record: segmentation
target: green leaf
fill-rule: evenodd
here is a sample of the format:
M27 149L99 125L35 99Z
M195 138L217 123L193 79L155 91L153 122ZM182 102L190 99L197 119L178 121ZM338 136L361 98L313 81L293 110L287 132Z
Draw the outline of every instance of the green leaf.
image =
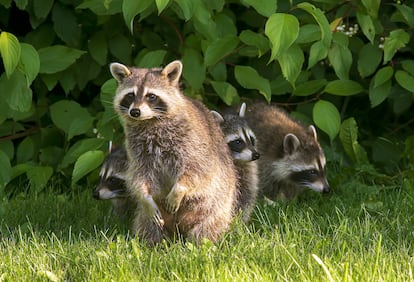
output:
M14 145L12 141L10 140L2 140L4 141L0 141L0 151L4 152L8 157L9 159L13 159L14 155Z
M318 24L321 30L321 40L324 46L328 48L331 44L332 38L332 33L331 31L329 22L326 17L323 11L313 5L309 3L305 2L306 3L301 3L297 5L297 7L306 11L307 12L312 15Z
M373 85L374 89L375 88L390 80L394 72L392 67L391 66L388 66L381 68L375 75L372 81L374 82Z
M299 75L301 71L304 60L304 55L302 50L297 44L293 45L287 50L279 54L278 58L277 58L281 68L283 76L289 81L292 86L294 86L295 82Z
M331 102L321 100L316 102L313 108L313 119L317 127L319 128L329 136L331 141L336 137L340 130L341 120L340 115L337 109Z
M339 135L343 147L345 151L349 158L355 162L360 163L368 163L367 155L364 149L359 145L358 140L358 129L357 124L354 118L350 118L342 122Z
M279 13L274 13L267 21L265 27L265 33L268 38L272 44L272 53L270 59L270 61L275 59L280 54L284 52L294 43L298 36L299 32L299 24L298 19L294 16L289 14Z
M55 146L49 146L40 149L39 160L42 164L50 166L55 168L58 167L61 162L62 159L65 154L65 152L63 148Z
M83 177L101 165L104 159L104 154L102 151L98 150L96 151L89 151L82 154L77 160L74 166L74 168L72 174L72 186L76 183Z
M373 74L376 70L380 64L382 59L382 52L380 48L378 48L378 46L368 43L361 48L359 53L358 56L358 60L357 65L359 73L360 74L362 78L364 78Z
M100 65L102 66L106 65L107 61L108 48L108 44L105 36L105 32L100 31L96 33L88 40L88 45L89 53L94 60Z
M158 11L158 15L161 14L162 11L166 8L170 1L171 0L155 0Z
M380 5L381 0L361 0L361 1L363 5L366 9L369 15L373 18L377 18L378 16L378 12Z
M248 30L244 30L240 33L239 37L242 42L247 45L256 47L258 50L258 56L260 57L267 52L270 48L269 44L269 40L261 34L253 32L254 31Z
M410 74L414 76L414 60L405 60L401 62L402 68Z
M226 82L218 81L211 81L211 84L218 95L225 103L225 104L229 106L238 103L240 99L239 98L236 88L235 88L230 84Z
M321 38L321 31L318 25L312 24L308 24L300 27L299 32L298 39L297 37L296 43L299 44L309 43L320 40Z
M92 125L93 119L87 110L83 108L77 103L73 101L63 100L58 102L57 102L50 106L50 112L53 123L60 129L64 131L67 135L68 141L74 136L86 133L90 129Z
M34 143L32 138L31 137L27 137L18 145L16 155L16 159L17 163L23 163L28 161L32 159L34 154Z
M40 19L45 19L50 12L53 6L54 0L33 0L33 10L36 17Z
M48 166L36 166L27 170L26 174L30 182L31 186L31 188L35 190L37 192L39 192L45 187L53 173L53 168L52 168Z
M19 62L21 53L21 49L20 44L17 38L13 34L3 31L0 34L0 54L2 58L7 78L11 78L10 77L16 68Z
M206 67L214 65L227 56L236 48L239 42L239 40L237 36L228 35L218 39L209 44L205 52L205 56L204 60L205 64Z
M392 85L392 81L389 79L376 86L375 85L375 81L371 80L369 92L369 96L371 104L371 107L375 107L382 103L391 93Z
M357 19L363 33L367 38L370 42L372 44L374 43L375 33L375 27L372 18L368 15L363 13L359 11L357 13Z
M40 61L38 53L32 45L24 43L21 43L21 53L19 65L18 67L21 72L24 73L27 79L27 86L29 87L38 74L40 69Z
M0 78L0 91L3 95L7 95L6 97L6 101L10 109L20 112L27 112L30 110L32 102L32 90L28 87L26 77L19 71L15 71L8 80L4 74Z
M21 10L25 10L28 4L28 0L14 0L14 1L16 4L17 8L19 8Z
M271 99L271 93L270 84L268 80L259 75L259 74L254 68L247 66L235 66L235 77L239 84L243 87L247 89L257 89L265 98L269 103Z
M81 56L87 52L79 50L58 45L54 45L56 46L46 47L38 50L40 61L40 68L39 73L46 73L50 74L54 73L59 72L66 69L71 65Z
M81 36L81 30L77 22L77 18L74 10L70 9L65 6L60 4L56 2L53 8L52 15L53 27L56 33L60 39L70 46L77 46Z
M391 31L389 36L385 38L384 45L384 59L383 63L385 64L386 63L393 58L394 55L400 48L405 47L408 42L409 42L410 36L408 33L401 29L399 29Z
M154 50L156 51L151 51L145 54L140 60L138 64L138 66L144 68L148 68L159 67L164 61L165 55L166 57L167 51L165 50Z
M11 166L9 157L2 151L0 151L0 168L1 166L0 173L0 188L4 188L11 179L12 173L12 168Z
M75 8L80 9L89 9L95 14L100 16L107 15L112 15L120 13L122 10L122 6L123 0L112 0L108 1L96 0L85 0L84 2Z
M414 77L405 71L401 70L397 70L395 74L395 78L399 85L412 93L414 93Z
M307 81L296 86L297 87L293 90L293 94L296 96L306 96L310 95L315 94L319 91L327 84L327 80L325 79L319 79L315 80Z
M349 38L341 33L336 33L335 39L333 45L329 51L328 54L329 61L333 68L336 74L340 79L345 80L349 79L349 73L352 63L352 56L351 52L346 45ZM344 45L341 40L345 40L346 42Z
M414 9L404 4L393 4L398 10L405 22L410 28L413 28L414 26Z
M316 63L326 58L328 55L329 48L321 41L318 41L311 45L310 52L308 64L308 69L312 68Z
M268 1L246 0L242 0L242 3L245 4L252 6L258 13L266 17L270 17L272 14L276 12L277 8L277 1Z
M121 34L117 34L116 36L112 38L109 42L109 49L112 54L113 55L120 61L125 64L129 65L131 62L132 45L128 38L125 35Z
M182 17L183 16L185 21L187 21L191 19L196 9L197 5L196 6L196 1L180 0L174 0L174 2L178 4L178 5L181 9L182 13Z
M203 63L203 59L200 53L194 49L186 48L182 59L183 65L183 76L185 80L189 83L191 87L197 90L201 88L206 76L206 69Z
M133 32L134 20L135 17L149 7L154 2L151 0L139 0L141 1L133 0L124 0L122 3L122 10L124 18L126 24L129 28L131 32L132 34Z
M81 155L89 151L93 151L102 149L104 147L105 143L106 142L102 139L96 138L86 138L88 139L83 139L78 141L72 146L69 149L65 155L60 165L59 164L59 169L63 169L74 163Z
M324 91L328 93L340 96L349 96L357 94L365 90L364 89L358 82L357 82L350 80L336 80L328 83L328 85L326 86Z

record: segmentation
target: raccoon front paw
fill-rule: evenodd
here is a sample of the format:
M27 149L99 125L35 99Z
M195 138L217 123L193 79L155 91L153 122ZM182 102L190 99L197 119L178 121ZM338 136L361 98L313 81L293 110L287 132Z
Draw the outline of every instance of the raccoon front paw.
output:
M166 198L166 209L168 213L175 213L179 210L181 203L182 200L185 195L187 188L186 187L179 184L175 184L169 193Z
M161 229L163 228L164 224L164 220L163 220L161 212L158 207L154 200L153 200L152 196L149 195L145 197L146 203L146 209L145 209L147 214L156 225Z

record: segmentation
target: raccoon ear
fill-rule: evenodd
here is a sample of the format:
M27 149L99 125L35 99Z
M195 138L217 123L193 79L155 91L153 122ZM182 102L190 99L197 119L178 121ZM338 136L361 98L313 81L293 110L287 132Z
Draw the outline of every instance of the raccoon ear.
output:
M183 67L181 61L177 60L175 60L169 64L162 70L161 74L167 77L171 84L178 84L178 82L181 76Z
M240 108L239 113L239 115L242 119L245 115L246 107L246 103L243 102Z
M296 135L290 133L286 135L285 136L283 142L283 148L285 153L290 155L294 153L296 151L300 144L300 142Z
M122 83L124 79L130 76L131 74L131 70L130 72L129 68L122 64L118 63L111 63L110 66L110 71L113 77L120 83Z
M317 141L317 133L315 127L312 125L311 124L308 128L308 132L312 135L315 141Z
M224 120L223 116L219 113L213 110L211 110L211 112L216 120L217 120L220 125L222 122L223 124Z

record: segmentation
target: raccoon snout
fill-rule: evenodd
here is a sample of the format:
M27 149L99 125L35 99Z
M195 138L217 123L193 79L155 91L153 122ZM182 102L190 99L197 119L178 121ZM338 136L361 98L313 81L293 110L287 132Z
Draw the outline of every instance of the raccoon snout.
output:
M330 188L329 185L325 185L323 188L323 191L321 192L325 193L329 193L330 192Z
M259 159L260 158L260 154L258 152L254 152L253 154L252 152L252 159L253 161Z
M131 108L129 112L130 116L137 118L140 116L140 110L137 108Z

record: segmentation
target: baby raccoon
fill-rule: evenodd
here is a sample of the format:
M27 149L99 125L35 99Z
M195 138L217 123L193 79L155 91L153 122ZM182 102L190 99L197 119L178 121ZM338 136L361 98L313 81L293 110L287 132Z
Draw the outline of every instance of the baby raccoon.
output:
M271 200L280 199L290 199L302 192L306 187L318 192L329 192L330 188L326 177L325 170L326 161L324 153L317 139L317 134L314 126L310 126L306 128L290 117L283 111L275 106L262 103L250 105L246 114L246 118L249 124L256 134L258 139L258 148L261 153L261 157L258 162L259 168L259 189L262 194Z
M238 175L238 192L236 206L235 208L236 212L242 211L242 218L245 222L249 221L252 212L255 206L258 190L258 169L256 160L259 159L260 155L256 149L256 139L255 135L248 125L246 120L244 117L247 104L243 103L240 108L239 112L237 114L229 113L222 115L220 113L213 111L212 112L216 117L220 124L226 139L228 145L232 153L233 159Z
M207 108L201 103L184 96L180 90L179 83L182 71L182 63L174 60L164 68L155 68L149 69L130 67L117 63L110 64L111 73L118 83L118 87L114 100L114 108L122 120L126 138L126 147L129 163L126 177L127 189L139 202L139 208L136 213L132 229L140 237L151 243L160 242L165 235L172 235L176 232L197 243L204 237L215 242L229 228L233 218L233 210L236 194L236 174L230 153L218 124Z
M127 193L125 180L127 167L128 165L126 151L122 148L118 148L111 150L110 154L106 157L102 165L100 173L100 183L93 192L93 197L98 200L111 200L113 206L112 213L121 219L127 218L136 207L136 203L134 203Z

